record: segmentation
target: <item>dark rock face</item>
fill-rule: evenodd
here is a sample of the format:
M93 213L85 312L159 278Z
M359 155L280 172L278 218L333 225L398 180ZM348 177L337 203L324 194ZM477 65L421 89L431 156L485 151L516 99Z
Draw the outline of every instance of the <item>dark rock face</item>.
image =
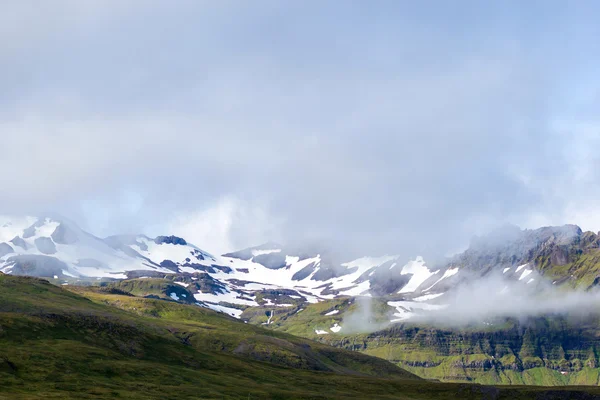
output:
M487 236L473 239L470 248L463 253L452 258L449 263L450 267L463 267L484 274L492 270L529 263L533 263L540 270L554 266L562 266L576 262L581 256L597 249L600 242L600 237L592 232L584 232L574 224L557 227L545 227L533 230L520 230L515 227L507 227L494 232Z
M279 252L275 253L263 254L253 257L253 261L262 265L270 269L278 269L286 267L286 255Z
M383 296L392 293L396 293L406 285L409 281L412 276L411 274L408 274L396 276L386 276L386 274L377 274L377 273L372 276L370 280L371 284L370 289L370 294L378 296Z
M76 243L79 240L76 233L64 224L62 222L55 230L52 234L51 237L55 243L59 244L63 244L67 245Z
M556 246L551 250L550 257L550 262L555 265L565 265L569 263L570 259L568 246Z
M124 273L126 274L128 279L134 279L144 277L158 278L162 278L165 277L165 273L155 271L141 270L136 270L132 271L128 271Z
M178 268L177 264L170 260L163 260L160 264L161 267L166 268L174 272L178 272Z
M28 247L26 242L21 238L17 236L11 240L11 243L16 246L20 247L25 250L27 250Z
M268 303L271 302L275 304L297 304L306 301L306 297L304 296L298 291L290 289L263 289L260 293L260 298L257 297L256 301L262 306L267 306Z
M314 272L315 268L315 263L310 263L310 264L298 271L292 276L292 280L295 281L299 281L304 279Z
M199 292L206 293L219 294L227 292L227 290L223 284L217 280L216 280L207 274L203 274L197 278L199 279L192 284Z
M164 244L183 245L187 245L187 242L182 238L172 235L170 236L159 236L154 239L155 244Z
M244 249L246 250L236 251L238 252L227 253L223 255L224 257L235 258L246 261L250 260L253 256L252 251L251 249Z
M296 290L290 289L266 289L261 291L263 292L261 293L276 296L284 296L299 295L299 294Z
M211 267L217 270L219 270L223 272L228 274L233 272L232 268L226 266L222 266L214 264L212 264Z
M9 245L8 244L3 242L4 243L0 243L0 257L4 257L4 256L13 252L14 252L13 248Z
M176 294L178 302L190 303L190 304L195 302L195 300L192 293L185 288L181 286L174 284L176 285L168 285L165 289L165 294L175 300L172 296L172 294Z
M324 264L322 261L319 270L315 273L311 279L317 281L324 281L341 276L346 274L344 273L339 273L342 271L346 271L341 269L341 266L337 268L330 265Z
M69 270L69 267L63 262L53 257L38 255L20 255L18 256L10 257L7 261L7 266L13 266L11 273L15 275L19 275L39 277L57 276L64 277L63 270Z
M57 252L56 247L54 243L51 238L45 237L36 238L34 242L37 248L41 253L49 255L54 254Z
M38 220L32 225L24 230L23 233L22 237L26 239L34 236L37 228L43 226L45 222L44 220Z
M318 281L325 281L334 278L339 277L355 272L357 268L347 268L341 265L341 263L338 259L331 256L327 254L320 253L320 257L321 261L315 266L318 267L318 271L311 277L311 280ZM311 258L316 256L316 254L309 257Z
M196 259L201 261L204 260L205 260L205 256L201 252L197 250L193 250L192 254ZM186 261L189 262L190 262L189 258L186 258Z
M377 267L374 267L364 272L356 281L357 284L366 281L370 281L370 294L378 296L383 296L392 293L396 293L410 281L412 274L408 274L400 275L399 271L402 267L402 265L394 261L389 261Z

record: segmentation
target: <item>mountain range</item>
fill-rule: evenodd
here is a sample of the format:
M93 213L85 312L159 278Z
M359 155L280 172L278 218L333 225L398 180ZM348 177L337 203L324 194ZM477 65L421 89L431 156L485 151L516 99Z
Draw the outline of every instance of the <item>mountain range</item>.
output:
M562 385L579 383L598 384L599 332L590 315L582 325L565 319L569 313L541 312L526 320L509 312L467 321L466 325L438 326L428 315L445 316L444 324L464 317L465 311L452 313L452 302L469 294L468 302L486 304L485 300L512 306L501 310L520 309L522 301L542 302L558 293L593 293L600 280L600 236L573 225L526 230L507 226L472 240L468 249L443 261L430 264L418 255L409 261L394 255L366 256L358 259L340 260L325 253L269 243L221 255L214 254L171 234L153 238L143 235L121 235L99 238L81 229L73 222L57 215L36 217L0 217L0 273L44 278L57 285L102 287L115 293L162 299L209 308L244 321L387 359L419 375L440 380L463 380L494 384L505 383ZM449 346L456 341L463 344Z
M524 231L510 225L485 237L474 239L466 251L432 267L418 255L410 261L393 255L369 256L352 260L335 260L326 255L304 250L292 250L274 242L222 255L214 255L177 236L118 235L100 238L82 230L74 223L62 217L44 216L40 217L0 217L0 271L5 273L50 278L63 283L118 280L145 277L161 277L167 274L178 276L182 287L189 287L197 302L239 316L246 306L257 306L256 293L284 289L291 299L313 303L341 296L386 296L392 301L428 302L443 296L466 282L476 281L492 274L501 274L504 280L532 286L550 278L555 285L589 289L598 283L598 251L600 237L592 232L583 232L577 226L550 227ZM407 319L406 306L398 310L397 319ZM273 305L285 306L286 302L273 299ZM198 290L189 286L195 282Z

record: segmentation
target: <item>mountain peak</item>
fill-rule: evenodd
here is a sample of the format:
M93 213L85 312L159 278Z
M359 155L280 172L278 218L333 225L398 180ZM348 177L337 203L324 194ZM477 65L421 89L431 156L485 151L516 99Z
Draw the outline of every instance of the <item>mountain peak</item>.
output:
M157 236L153 241L157 244L167 244L180 245L184 246L188 244L186 240L180 237L174 236L175 235L172 235L168 236Z

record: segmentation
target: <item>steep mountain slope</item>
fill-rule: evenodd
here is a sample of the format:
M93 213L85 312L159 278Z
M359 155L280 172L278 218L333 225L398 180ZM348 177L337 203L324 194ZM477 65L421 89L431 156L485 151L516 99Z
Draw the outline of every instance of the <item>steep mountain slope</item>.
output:
M394 256L368 257L346 262L337 261L326 255L299 250L287 249L272 243L221 256L215 256L175 236L161 236L153 239L143 235L122 235L101 239L83 231L72 222L60 217L3 218L0 222L0 257L0 271L11 274L47 277L64 284L89 281L148 277L154 278L172 274L180 276L182 286L194 283L197 288L193 293L197 301L202 304L238 317L244 308L263 304L281 306L303 302L312 303L342 295L386 295L400 290L410 296L425 281L433 275L444 280L442 271L429 271L422 258L407 263ZM286 290L287 302L279 298L279 290Z
M498 230L484 237L475 239L468 250L452 259L450 265L466 270L475 271L485 274L495 270L528 264L536 271L554 281L555 284L565 284L583 289L587 289L596 284L595 280L600 274L600 236L592 232L584 232L578 227L574 225L567 225L560 227L546 227L533 230L521 230L513 225Z
M596 315L552 315L541 317L491 319L478 324L451 326L422 322L409 322L390 324L387 315L394 310L384 299L374 299L367 304L357 304L353 298L340 298L303 307L300 312L296 310L276 310L268 324L270 328L386 359L422 377L450 381L463 381L485 384L568 385L600 385L599 357L600 341L600 317ZM250 317L255 324L264 321L264 315L257 314ZM360 333L351 329L364 327L369 322L371 331ZM343 326L347 329L336 329ZM367 317L366 306L369 310Z
M560 295L576 290L592 293L600 280L600 236L574 226L552 227L529 230L507 227L480 238L475 238L468 249L440 264L430 265L420 256L407 262L395 256L365 257L355 260L339 260L324 252L317 253L271 243L220 256L205 251L177 236L161 236L153 239L143 235L122 235L101 239L83 231L70 221L56 216L46 216L39 218L3 218L0 222L0 271L10 274L46 277L57 285L91 285L105 294L121 295L121 304L134 296L198 305L233 316L247 322L379 356L427 377L445 380L470 380L483 383L597 384L597 318L589 314L579 325L570 320L561 323L564 314L546 319L542 312L553 313ZM478 314L458 327L447 324L463 313L452 308L457 297L467 292L467 306L502 308L494 315ZM545 329L531 328L526 319L512 319L514 310L522 308L522 301L543 303L554 298L553 306L533 314L548 324ZM531 354L521 352L527 334L536 344L552 338ZM370 306L374 311L364 312L363 298L371 298ZM443 328L430 318L446 316ZM443 343L463 343L449 352ZM498 343L511 351L497 350ZM495 343L484 343L491 336Z
M277 310L269 316L268 327L385 358L424 377L453 381L472 381L482 383L555 385L600 384L598 362L600 342L600 297L596 293L598 278L598 235L582 231L574 225L523 231L510 227L494 232L488 237L475 239L468 250L449 260L445 273L447 278L423 290L417 298L400 298L396 295L375 298L361 308L353 298L341 298L287 310ZM264 314L248 310L242 316L256 323L266 323ZM453 309L456 293L473 304L460 304L463 308ZM472 319L467 319L464 314L477 310ZM488 314L481 314L482 306Z
M38 279L0 275L0 397L13 399L66 398L190 399L194 398L217 399L257 398L268 399L362 399L447 399L451 398L472 399L490 398L495 399L592 399L600 395L598 388L559 389L531 388L499 388L461 384L446 384L423 381L386 362L253 326L201 308L167 301L114 294L99 288L70 287L71 292Z
M404 321L425 312L442 308L451 294L462 286L491 276L497 278L499 291L505 286L502 282L515 283L538 291L548 279L556 286L589 289L600 281L600 238L594 233L581 231L577 226L551 227L522 231L515 227L507 227L484 237L474 239L469 249L441 264L432 266L420 257L408 262L395 256L365 257L355 260L338 260L328 255L290 248L271 243L220 256L213 255L176 236L161 236L153 239L143 235L122 235L101 239L81 230L72 222L60 217L0 218L0 271L11 274L47 277L63 284L133 278L161 278L174 275L180 279L169 278L183 287L190 287L190 293L199 304L240 318L243 311L253 307L291 307L303 303L313 303L341 296L386 296L396 311L390 321Z
M405 367L421 376L449 381L466 381L490 384L563 385L599 385L598 350L600 343L598 332L598 317L585 319L553 316L532 318L520 321L512 319L506 320L502 325L477 327L447 328L409 324L397 325L381 331L362 336L360 343L365 354L376 355Z
M0 253L0 271L17 275L64 278L99 278L103 277L116 278L125 278L124 272L132 270L143 269L164 272L169 272L152 261L134 253L129 254L111 247L105 241L83 231L73 223L64 219L46 217L38 218L29 217L19 218L11 218L3 217L0 221L0 241L3 249Z

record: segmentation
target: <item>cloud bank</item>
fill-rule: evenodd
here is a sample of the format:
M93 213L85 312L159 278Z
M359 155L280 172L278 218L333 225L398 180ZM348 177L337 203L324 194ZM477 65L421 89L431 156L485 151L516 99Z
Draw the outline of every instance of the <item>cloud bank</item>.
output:
M129 231L151 234L180 234L209 251L222 252L271 240L296 244L321 242L355 256L392 253L437 257L462 247L472 235L508 221L526 227L542 224L580 223L586 230L600 227L594 207L598 192L598 78L596 4L574 8L564 4L526 4L511 2L486 6L463 2L435 7L382 1L376 8L361 3L308 1L297 4L266 1L250 6L243 1L203 2L81 2L62 0L40 8L35 1L5 2L0 8L0 137L2 144L0 163L0 208L6 213L58 211L100 236Z

